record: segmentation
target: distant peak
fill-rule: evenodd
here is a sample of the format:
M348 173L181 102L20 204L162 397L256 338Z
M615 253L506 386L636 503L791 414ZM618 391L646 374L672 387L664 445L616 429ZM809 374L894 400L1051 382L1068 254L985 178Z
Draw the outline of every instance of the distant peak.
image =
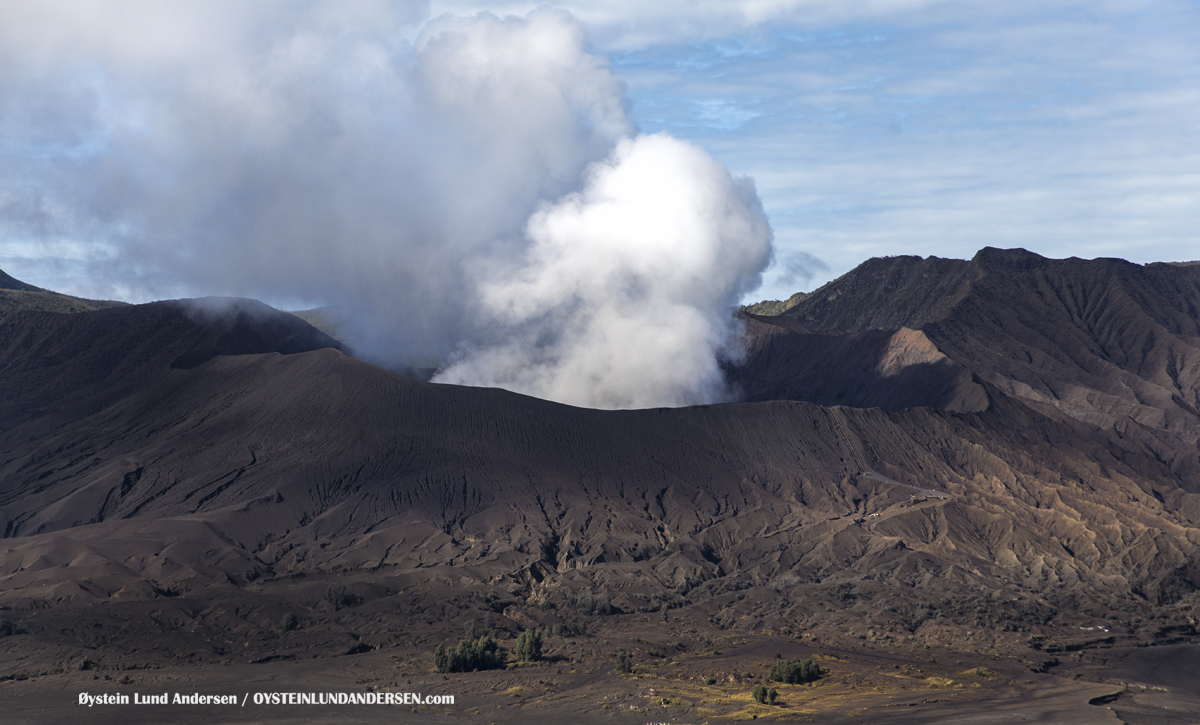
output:
M1010 268L1027 269L1039 267L1049 261L1046 257L1022 248L1002 249L991 247L985 247L978 251L972 261L978 266L987 267L1001 266Z

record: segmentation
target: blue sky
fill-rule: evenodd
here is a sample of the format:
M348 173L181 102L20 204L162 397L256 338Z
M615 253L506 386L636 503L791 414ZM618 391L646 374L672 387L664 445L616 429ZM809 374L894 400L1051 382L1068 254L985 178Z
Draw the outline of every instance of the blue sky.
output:
M583 23L593 52L607 58L612 71L625 85L632 118L642 132L665 132L700 145L737 175L753 177L775 232L776 260L753 298L772 298L814 288L872 256L910 254L966 258L983 246L1022 247L1053 257L1115 256L1138 262L1200 259L1200 3L1190 0L983 3L918 0L765 0L652 3L620 1L562 6ZM103 268L127 228L100 209L61 208L62 198L42 197L34 209L14 191L51 178L25 171L53 159L58 180L102 153L104 137L57 126L34 134L16 118L26 110L9 105L0 132L0 212L21 214L21 229L0 234L0 268L36 284L84 295L148 299L197 289L155 285L125 257L120 268ZM410 17L483 12L525 14L534 4L448 0L404 9ZM67 90L46 104L72 97Z
M819 285L871 256L909 254L966 258L983 246L1023 247L1051 257L1120 257L1139 262L1200 259L1200 2L933 3L913 2L835 3L812 2L616 4L607 12L576 8L591 29L596 50L610 56L614 72L627 82L633 117L644 132L664 131L697 142L734 171L754 177L775 231L778 260L760 294L773 298ZM520 4L445 3L436 9L521 11Z

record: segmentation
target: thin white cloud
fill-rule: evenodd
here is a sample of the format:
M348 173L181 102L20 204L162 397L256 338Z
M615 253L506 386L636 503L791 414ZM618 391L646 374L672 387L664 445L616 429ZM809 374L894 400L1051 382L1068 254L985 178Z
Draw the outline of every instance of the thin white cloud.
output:
M1193 4L1164 1L1137 5L1061 3L1005 6L1001 19L981 11L977 18L951 8L879 16L862 24L826 27L780 22L713 41L615 53L614 62L629 83L635 118L649 130L668 129L702 144L733 169L754 176L776 232L780 256L792 251L817 254L831 269L812 278L814 286L874 255L915 254L968 257L984 245L1026 247L1050 256L1119 256L1142 262L1198 257L1195 229L1200 228L1196 168L1200 168L1200 51L1188 29L1200 26L1200 10ZM760 113L752 123L732 130L694 123L690 108L713 99ZM793 292L771 274L761 296L782 297ZM740 42L757 50L744 56L724 51Z
M935 7L953 6L946 0L664 0L658 2L640 2L636 0L607 0L603 2L568 2L551 3L555 7L569 11L585 25L605 50L627 50L684 42L695 42L719 38L769 23L780 23L805 27L834 25L843 23L881 20ZM464 15L482 12L520 16L547 3L505 0L434 0L431 4L432 12Z

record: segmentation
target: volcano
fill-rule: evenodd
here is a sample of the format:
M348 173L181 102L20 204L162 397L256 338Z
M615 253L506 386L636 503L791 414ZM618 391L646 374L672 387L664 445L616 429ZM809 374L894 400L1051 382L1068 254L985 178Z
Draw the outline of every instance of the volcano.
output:
M52 678L98 677L156 688L170 677L220 684L221 664L267 678L362 662L374 688L428 675L434 643L483 626L504 641L525 629L571 625L592 633L554 643L555 687L536 671L543 700L515 710L509 718L605 717L604 708L580 705L566 690L623 698L639 683L608 673L618 649L634 654L643 675L732 689L755 678L752 662L768 649L831 657L819 694L868 687L930 722L929 691L949 688L946 701L981 702L1000 690L937 684L1021 676L1045 693L1121 649L1191 641L1200 602L1200 316L1200 266L1046 259L1025 251L984 249L971 261L905 257L871 260L776 316L743 314L745 359L726 373L745 402L676 409L605 411L575 408L504 391L423 383L356 360L335 340L296 317L251 300L206 299L61 312L10 303L0 307L0 605L10 635L2 638L7 694L48 692ZM534 676L519 669L461 681L485 703L498 682ZM931 670L908 680L878 673L880 657ZM1062 691L1077 703L1096 697L1103 675ZM835 697L824 712L854 717ZM951 673L926 660L967 662ZM730 701L712 713L750 712Z

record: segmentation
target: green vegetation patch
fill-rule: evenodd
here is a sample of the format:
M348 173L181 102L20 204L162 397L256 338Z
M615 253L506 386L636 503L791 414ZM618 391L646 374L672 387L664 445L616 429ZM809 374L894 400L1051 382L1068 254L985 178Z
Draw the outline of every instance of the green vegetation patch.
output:
M562 623L553 625L550 630L551 635L557 637L570 637L587 635L587 625L584 621L575 623Z
M807 294L803 292L797 292L786 300L766 300L751 304L742 306L742 311L752 314L766 316L773 316L780 315L794 307L804 300Z
M493 669L502 669L505 665L506 656L496 641L490 634L476 638L460 640L457 646L448 649L444 644L439 644L434 653L435 667L438 673L468 672Z
M529 629L521 633L518 637L516 645L516 652L518 661L523 662L539 662L542 658L542 635L540 630L536 629Z
M811 659L803 660L786 660L777 662L771 667L768 677L769 681L791 684L800 684L817 680L821 675L821 668Z

